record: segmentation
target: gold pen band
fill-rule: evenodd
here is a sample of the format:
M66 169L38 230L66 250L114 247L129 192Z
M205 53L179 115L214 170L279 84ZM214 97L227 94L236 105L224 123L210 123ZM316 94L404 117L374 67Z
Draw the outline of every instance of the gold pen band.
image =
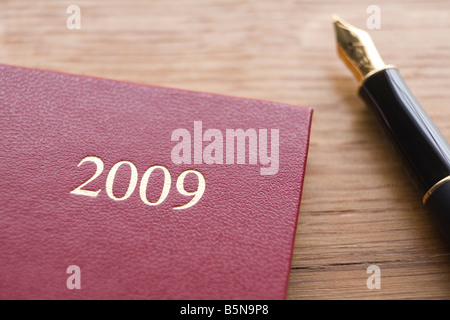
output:
M426 204L427 201L430 196L440 187L444 184L448 182L450 182L450 175L449 175L438 182L429 189L425 194L423 198L423 204Z
M359 81L359 85L358 89L361 88L366 80L367 79L373 75L381 71L388 69L396 69L398 68L394 65L390 65L392 64L388 65L387 65L379 69L376 69L371 71L362 77Z

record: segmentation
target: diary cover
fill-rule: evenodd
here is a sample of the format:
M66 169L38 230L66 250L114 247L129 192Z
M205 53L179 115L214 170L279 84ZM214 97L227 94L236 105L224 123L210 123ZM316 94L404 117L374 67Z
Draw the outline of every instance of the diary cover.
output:
M283 104L151 86L9 66L0 67L0 299L285 299L306 163L312 109Z

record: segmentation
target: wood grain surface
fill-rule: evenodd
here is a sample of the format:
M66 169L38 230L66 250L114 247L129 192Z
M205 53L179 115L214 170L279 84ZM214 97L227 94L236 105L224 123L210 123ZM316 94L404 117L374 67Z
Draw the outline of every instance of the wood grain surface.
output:
M450 141L450 2L442 0L418 1L332 1L254 0L250 1L222 0L81 1L76 0L38 1L0 1L0 63L39 68L186 89L309 106L314 108L309 156L287 295L287 299L450 299L450 252L421 203L421 196L412 185L397 155L370 113L356 94L357 83L337 56L331 14L336 13L349 22L366 30L367 7L374 3L381 8L381 30L368 30L386 63L397 65L409 86L446 138ZM81 9L81 30L70 30L66 27L67 7L76 3ZM381 289L369 290L366 285L367 269L372 264L381 268Z

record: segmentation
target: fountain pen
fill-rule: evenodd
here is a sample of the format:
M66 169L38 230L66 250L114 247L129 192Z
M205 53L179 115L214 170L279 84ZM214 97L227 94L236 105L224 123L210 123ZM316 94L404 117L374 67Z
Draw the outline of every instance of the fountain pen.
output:
M423 196L422 201L429 211L446 241L450 246L450 147L446 140L408 88L396 67L389 65L385 65L368 33L345 22L337 16L333 16L333 21L336 37L338 55L351 71L359 82L358 95L373 112L387 135L391 139L404 160L405 165L409 170L414 183Z

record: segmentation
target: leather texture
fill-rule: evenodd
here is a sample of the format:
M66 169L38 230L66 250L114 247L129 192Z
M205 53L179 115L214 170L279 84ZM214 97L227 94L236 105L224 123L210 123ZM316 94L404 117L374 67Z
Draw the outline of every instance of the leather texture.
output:
M312 109L262 101L158 87L3 65L0 72L0 299L285 299L308 149ZM170 152L177 142L171 141L171 133L178 128L186 128L193 134L193 121L202 121L203 131L213 127L223 132L227 129L279 129L279 172L273 175L260 175L260 165L240 164L173 164ZM165 166L171 174L171 187L167 198L157 206L145 205L139 197L139 183L144 172L153 165ZM128 199L118 202L108 197L105 187L108 172L118 161L131 161L138 170L138 185ZM185 210L172 210L192 199L179 193L176 187L177 177L185 170L196 170L202 173L206 182L205 192L197 204ZM103 173L86 186L87 190L101 190L97 197L70 194L72 190L90 178L96 170L93 163L77 166L86 156L95 156L103 160ZM114 183L114 194L125 194L130 176L130 170L118 170ZM154 171L148 186L149 197L153 202L161 192L162 173ZM81 289L69 290L65 283L71 275L66 272L70 265L79 265ZM195 189L195 179L185 185Z

